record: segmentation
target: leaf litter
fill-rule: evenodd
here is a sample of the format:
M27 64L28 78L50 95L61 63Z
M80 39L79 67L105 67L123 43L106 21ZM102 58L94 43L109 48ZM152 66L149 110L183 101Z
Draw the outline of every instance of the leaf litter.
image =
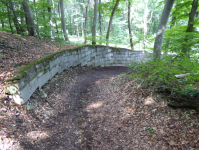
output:
M142 89L140 84L135 80L128 78L128 75L105 75L103 68L75 68L64 72L56 76L42 88L49 95L45 98L42 98L38 91L35 92L26 106L16 105L10 96L5 94L2 87L7 84L5 80L11 77L15 76L14 71L23 65L45 56L56 51L63 49L71 48L71 45L64 45L48 41L44 41L28 36L22 36L1 32L0 39L0 79L0 92L0 145L1 149L64 149L67 147L70 149L138 149L199 149L199 135L198 111L191 109L174 109L167 106L167 100L156 94L147 92ZM82 85L81 90L77 85Z

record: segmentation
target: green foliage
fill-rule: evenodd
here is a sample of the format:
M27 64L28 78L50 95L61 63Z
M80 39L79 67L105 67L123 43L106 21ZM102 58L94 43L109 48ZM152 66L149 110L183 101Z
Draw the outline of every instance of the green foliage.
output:
M176 7L171 11L174 12L176 13L172 15L176 17L177 17L178 20L188 19L189 15L192 5L193 1L191 0L187 0L183 1L179 1L181 2L176 4L178 6Z
M154 133L155 131L152 127L148 127L144 129L150 131L152 132L150 133Z
M4 55L0 53L0 57L4 57Z
M130 67L133 73L132 72L130 76L133 78L137 77L141 82L143 88L154 89L154 91L158 91L166 93L171 95L176 95L180 97L194 98L197 94L199 94L198 86L199 80L199 66L197 61L190 60L189 58L183 58L177 57L175 58L171 56L166 56L168 57L163 58L159 61L153 61L138 63L131 63ZM190 75L183 78L176 78L175 75L182 74L187 74L185 73L190 73Z
M165 51L166 50L172 52L180 53L183 48L188 48L192 47L192 51L189 51L193 53L198 52L197 44L199 39L199 34L196 32L186 32L187 25L176 25L172 27L173 28L165 31L165 36L166 38L163 43L163 49L161 50ZM186 37L190 38L188 39L190 40L185 40ZM169 46L168 48L168 44L169 42ZM193 48L196 47L196 49Z
M187 32L188 23L189 17L189 15L191 11L193 1L191 0L186 0L182 1L177 1L176 3L176 7L173 8L171 17L175 18L175 24L172 28L165 31L165 36L163 44L163 51L172 52L179 54L181 53L183 49L187 49L189 53L189 55L193 55L194 53L198 53L199 49L198 48L198 43L199 37L197 29L191 32ZM199 27L199 22L198 24L199 17L195 17L195 19L193 23L194 27Z
M110 18L111 14L111 13L115 5L116 1L112 1L110 2L102 3L98 5L98 9L103 15L103 17L109 16ZM120 4L116 10L115 15L116 16L121 16L122 13L123 15L123 9Z

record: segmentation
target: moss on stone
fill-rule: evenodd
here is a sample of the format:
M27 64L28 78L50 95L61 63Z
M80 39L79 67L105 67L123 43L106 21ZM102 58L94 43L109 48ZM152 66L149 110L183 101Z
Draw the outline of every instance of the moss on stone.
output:
M13 95L18 93L18 89L13 85L12 86L8 85L10 86L5 86L4 89L5 93Z
M37 65L41 63L44 64L44 63L49 64L49 62L57 58L62 55L66 52L70 52L72 55L72 51L79 49L81 49L83 47L88 47L86 46L93 47L107 47L111 48L120 52L121 51L120 48L111 47L102 45L83 45L78 47L65 50L61 50L47 56L39 59L24 66L15 71L15 72L19 74L19 76L12 78L6 80L6 82L19 82L21 78L26 77L27 75L26 71L27 71L33 66L35 66L34 70L37 71L38 68L36 66ZM47 72L47 70L44 71ZM45 65L44 66L45 68Z
M61 50L49 55L45 57L41 58L40 59L30 63L22 67L15 71L15 72L19 74L19 76L12 78L6 80L6 82L12 82L18 80L18 82L19 82L21 78L26 76L26 71L28 71L32 66L36 66L37 65L41 63L43 64L45 61L45 63L48 62L47 64L49 64L49 62L57 58L63 54L61 53L67 52L67 51L72 53L72 51L77 49L79 48L86 47L84 46L80 46L80 47L68 49L66 50ZM37 68L35 67L35 71L37 71ZM56 56L58 57L55 57Z
M18 81L19 82L22 77L23 76L16 76L18 77L11 78L6 80L6 82L12 82L16 81L17 82Z

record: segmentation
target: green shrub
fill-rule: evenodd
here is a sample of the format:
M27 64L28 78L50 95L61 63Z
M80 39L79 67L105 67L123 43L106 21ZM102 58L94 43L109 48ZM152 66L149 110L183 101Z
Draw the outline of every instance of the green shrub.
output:
M133 78L137 77L140 81L142 85L142 88L151 89L169 94L176 95L179 97L181 97L185 96L189 98L193 98L197 96L199 93L198 87L199 79L199 66L197 61L194 61L194 59L190 60L189 58L175 57L175 58L172 56L168 56L163 58L159 61L154 61L152 60L148 62L136 63L132 63L129 67L131 68L131 72L133 72L129 75ZM190 75L183 78L176 78L175 75L180 74L187 74L185 73L190 73Z

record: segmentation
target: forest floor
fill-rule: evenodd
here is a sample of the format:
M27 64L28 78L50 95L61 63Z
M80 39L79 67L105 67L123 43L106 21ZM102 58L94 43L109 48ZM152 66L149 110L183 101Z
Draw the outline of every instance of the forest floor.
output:
M82 149L105 150L110 149L114 150L155 149L199 149L199 116L196 110L186 108L182 109L175 109L168 107L166 99L159 94L145 92L140 85L135 79L131 79L126 75L119 73L128 71L128 67L98 67L94 68L90 67L76 68L72 68L61 73L52 78L49 82L42 87L43 91L48 94L45 98L37 91L33 94L27 104L23 106L15 104L11 96L5 94L2 87L8 84L4 81L16 75L14 71L23 65L45 56L56 51L63 49L71 48L72 46L53 42L40 40L33 37L10 34L1 32L0 35L0 128L0 150L7 150L14 149L18 150L27 149L69 150Z

